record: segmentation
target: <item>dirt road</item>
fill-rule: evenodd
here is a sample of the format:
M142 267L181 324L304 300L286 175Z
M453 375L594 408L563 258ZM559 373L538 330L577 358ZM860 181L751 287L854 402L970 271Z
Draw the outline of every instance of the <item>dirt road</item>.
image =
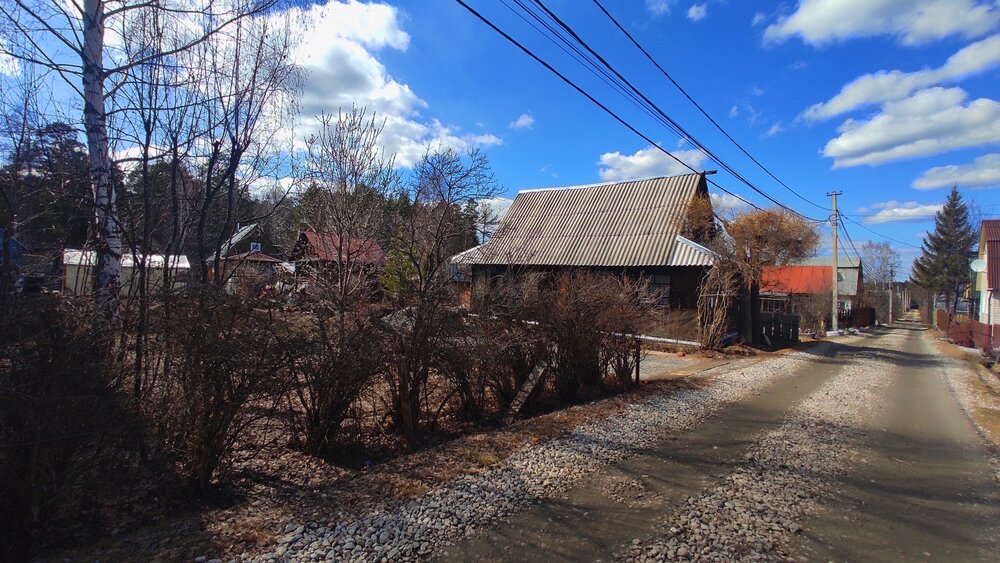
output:
M920 331L898 328L877 336L841 340L776 382L763 393L732 406L694 428L593 475L559 497L546 500L447 549L443 560L573 561L731 559L882 560L999 561L1000 492L991 453L959 407L942 376L949 358L932 353L931 344Z

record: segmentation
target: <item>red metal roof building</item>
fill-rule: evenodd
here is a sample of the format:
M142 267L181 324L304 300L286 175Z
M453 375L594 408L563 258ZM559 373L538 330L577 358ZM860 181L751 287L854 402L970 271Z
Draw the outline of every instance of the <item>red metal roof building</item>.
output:
M343 240L335 234L329 233L320 233L313 231L302 231L291 253L291 258L296 262L317 262L338 263L350 261L357 264L380 265L384 263L385 257L383 250L375 240L354 238Z
M761 293L776 294L811 294L822 293L831 291L832 281L832 266L794 265L792 266L778 266L765 268L761 280L760 287Z

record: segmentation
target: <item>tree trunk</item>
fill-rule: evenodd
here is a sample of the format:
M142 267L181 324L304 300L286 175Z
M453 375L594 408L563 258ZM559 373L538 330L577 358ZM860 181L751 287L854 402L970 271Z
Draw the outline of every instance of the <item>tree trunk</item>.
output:
M95 207L97 246L97 271L95 277L95 296L99 309L107 316L114 314L120 287L122 249L118 219L116 213L116 195L107 135L104 84L103 50L104 46L104 0L84 0L83 35L84 40L82 54L84 102L84 123L89 155L91 180Z

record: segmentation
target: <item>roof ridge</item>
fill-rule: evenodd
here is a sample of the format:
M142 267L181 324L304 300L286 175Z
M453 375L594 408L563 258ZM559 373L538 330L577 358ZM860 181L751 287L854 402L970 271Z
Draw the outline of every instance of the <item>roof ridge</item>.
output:
M678 178L689 176L699 176L703 173L694 173L654 176L608 181L588 184L584 184L564 186L556 186L537 188L520 189L517 194L531 192L556 191L582 189L606 186L641 182L655 180Z

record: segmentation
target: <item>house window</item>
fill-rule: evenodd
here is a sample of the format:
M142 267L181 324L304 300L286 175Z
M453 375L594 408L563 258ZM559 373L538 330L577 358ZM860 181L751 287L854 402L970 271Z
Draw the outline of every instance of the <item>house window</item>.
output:
M670 290L670 274L653 274L650 278L648 291L655 300L656 306L666 306L669 304Z
M260 242L251 242L250 245L250 252L261 252L262 246Z
M787 308L787 301L783 299L761 299L761 311L764 313L785 312Z

